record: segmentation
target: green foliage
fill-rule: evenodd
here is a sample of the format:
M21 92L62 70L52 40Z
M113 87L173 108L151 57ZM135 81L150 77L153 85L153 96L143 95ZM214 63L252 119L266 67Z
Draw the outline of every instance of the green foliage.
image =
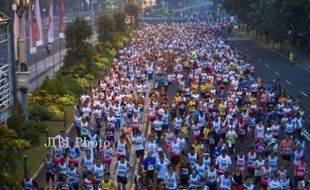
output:
M26 124L23 123L23 120L21 107L18 106L17 108L17 106L13 108L13 112L11 117L9 118L7 123L8 127L9 128L15 131L18 138L27 140L28 141L32 144L30 145L38 145L40 135L45 132L46 128L46 126L45 124L41 122L31 121L30 123Z
M12 174L14 174L17 168L19 160L18 161L20 151L25 148L30 146L29 142L18 138L17 135L14 130L8 128L1 125L0 128L0 136L1 134L0 143L0 187L4 187L8 185L16 183L16 180Z
M113 14L114 22L114 30L117 32L124 32L126 29L126 21L125 23L126 15L122 12L118 12Z
M65 106L74 105L76 100L73 96L67 95L64 96L59 98L55 100L55 103L58 105L63 105Z
M52 115L47 108L46 105L38 103L31 103L29 106L29 111L30 115L29 116L31 120L39 121L46 120L50 120L52 119Z
M67 55L65 56L65 60L64 62L66 66L70 66L75 64L76 62L81 60L85 60L85 63L90 63L92 62L91 57L92 52L91 51L91 46L88 42L87 40L92 36L92 28L89 22L88 22L82 17L78 17L72 22L67 24L65 32L66 40Z
M33 121L31 122L26 124L22 126L22 131L18 134L18 138L19 137L28 141L34 146L38 145L40 142L40 138L41 134L44 134L47 128L46 124L45 124L41 122L37 122Z
M139 8L138 4L134 3L129 3L125 8L125 12L127 15L134 16L136 18L138 18L139 12Z
M113 39L114 26L114 22L112 18L106 14L102 14L98 17L97 21L97 25L98 41L101 43L111 42Z
M302 42L307 43L307 40L309 40L307 45L310 51L310 7L310 1L306 0L299 0L295 1L289 0L224 0L224 6L228 12L237 16L240 21L246 24L259 32L264 33L268 36L270 35L274 40L279 41L283 41L289 38L289 31L293 32L291 38L295 38Z
M90 87L89 81L87 79L83 78L77 78L77 80L79 83L83 88L84 89L89 89Z
M59 93L60 96L65 96L67 94L74 96L78 96L83 92L83 88L82 87L76 79L71 76L65 76L63 77L59 77L59 79L62 83L64 90L62 93Z
M49 112L52 116L52 118L50 119L55 120L63 120L64 116L64 112L63 111L60 107L61 106L53 105L55 104L51 104L47 106L48 113Z
M46 78L41 86L41 87L35 92L40 94L37 94L44 97L46 97L46 95L55 95L64 96L67 94L71 95L72 96L78 96L83 92L83 88L82 87L79 83L77 79L72 76L66 75L68 76L60 76L50 79L51 78ZM41 94L39 93L44 93L43 92L47 94Z
M138 23L139 11L139 5L135 3L129 3L125 8L125 12L126 14L134 17L135 19L135 25L139 24Z

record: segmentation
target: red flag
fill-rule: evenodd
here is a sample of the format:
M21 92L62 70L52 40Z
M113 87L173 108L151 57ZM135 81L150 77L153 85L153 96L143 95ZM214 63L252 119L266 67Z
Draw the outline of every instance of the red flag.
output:
M59 38L64 38L64 10L65 12L64 0L60 0L59 11L60 11L59 14L60 15L59 22Z
M34 32L38 32L35 34L39 36L36 36L36 46L40 46L44 44L43 39L42 25L41 16L39 0L36 0L35 2L35 6L34 11L36 23L35 22L36 31Z
M53 9L53 0L48 0L48 10L49 12L47 20L48 24L48 43L53 43L54 41L54 24Z

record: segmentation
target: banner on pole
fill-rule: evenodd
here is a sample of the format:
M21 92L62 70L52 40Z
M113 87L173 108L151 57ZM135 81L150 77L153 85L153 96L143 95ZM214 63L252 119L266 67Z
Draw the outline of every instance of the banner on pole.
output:
M53 0L48 0L48 16L47 20L48 24L47 22L48 26L48 43L53 43L54 41L54 23L53 8Z
M65 37L64 32L64 10L65 12L64 0L60 0L59 11L59 17L60 15L59 22L59 38L63 38Z
M39 47L37 46L42 46L44 44L43 39L42 24L40 8L39 0L36 0L35 3L35 11L34 9L35 17L35 25L37 32L36 34L39 36L36 36L36 46Z
M28 13L29 12L28 16L29 14L29 33L30 41L29 39L30 43L29 42L30 46L30 54L32 54L37 53L36 46L36 36L39 35L35 33L37 33L36 27L35 29L34 24L35 21L33 13L34 13L33 11L33 7L31 6L30 5Z
M19 31L19 18L15 10L14 12L14 21L13 25L14 35L14 50L15 60L18 60L18 47Z

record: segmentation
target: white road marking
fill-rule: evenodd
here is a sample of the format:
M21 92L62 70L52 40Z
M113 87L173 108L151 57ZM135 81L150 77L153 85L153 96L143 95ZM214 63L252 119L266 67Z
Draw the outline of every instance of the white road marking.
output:
M267 64L264 65L268 68L269 68L271 67Z
M276 71L274 71L275 74L279 76L280 74Z
M305 93L306 92L301 91L300 92L300 93L307 97L309 96Z
M288 60L288 57L284 55L273 49L272 49L266 45L251 38L247 38L254 42L262 46L272 52L282 57L287 60ZM305 67L298 63L297 64L298 66L307 71L309 71L309 68Z
M304 138L305 136L307 140L310 141L310 135L305 128L304 130L303 128L302 133L304 134Z
M292 85L292 83L290 81L286 80L285 81L286 83L290 85Z
M257 58L257 61L261 62L262 60L263 59Z

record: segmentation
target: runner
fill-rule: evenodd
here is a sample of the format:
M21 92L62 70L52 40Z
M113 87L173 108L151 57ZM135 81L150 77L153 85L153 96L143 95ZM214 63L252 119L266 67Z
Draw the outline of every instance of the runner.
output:
M126 185L128 181L127 176L127 172L131 169L131 165L127 162L124 155L122 155L121 154L120 159L116 165L115 164L114 173L115 175L117 171L117 180L118 186L117 186L119 190L124 190L126 189Z

